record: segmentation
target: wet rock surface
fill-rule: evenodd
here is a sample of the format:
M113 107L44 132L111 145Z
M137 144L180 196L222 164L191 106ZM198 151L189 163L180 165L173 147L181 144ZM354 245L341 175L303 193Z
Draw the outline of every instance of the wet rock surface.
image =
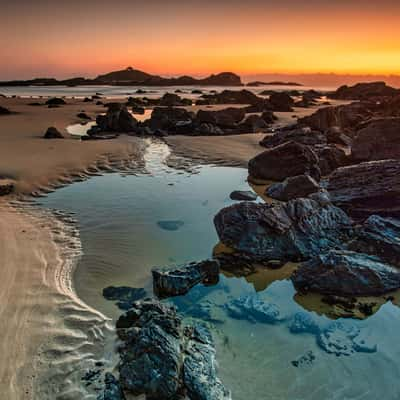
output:
M319 131L311 129L307 127L302 128L294 127L279 130L273 135L266 136L260 143L261 146L269 148L275 147L283 144L287 142L292 141L306 145L327 144L327 139L325 135Z
M394 88L389 86L384 82L377 82L359 83L353 86L344 85L339 88L328 96L331 98L345 100L360 100L373 97L390 96L395 96L400 94L400 90Z
M296 289L302 292L314 292L324 294L330 294L348 296L378 296L400 288L400 271L390 265L385 263L379 257L349 251L337 250L332 250L326 253L318 255L312 259L300 265L300 266L292 276L292 281Z
M104 389L102 393L97 397L97 400L126 400L126 398L119 382L111 373L107 373L105 374L104 385Z
M45 139L62 139L65 137L56 129L58 128L53 127L49 127L45 133L44 136Z
M231 200L242 201L254 201L257 199L258 195L255 193L251 191L234 191L230 194L230 198Z
M201 283L208 285L215 284L219 281L219 271L220 269L218 261L214 260L207 260L203 261L189 263L179 266L160 268L154 268L152 271L154 293L159 297L168 297L186 294L194 285Z
M246 202L235 204L220 211L213 220L219 237L222 243L238 251L249 255L256 260L299 260L308 258L330 248L341 247L348 237L348 233L352 225L351 219L340 209L327 202L301 198L282 204L269 205Z
M67 104L64 99L55 97L49 99L44 103L47 105L65 105Z
M132 132L136 132L138 124L137 120L130 114L125 105L118 103L108 103L108 109L106 115L100 115L96 117L96 122L100 130L103 131L123 132L127 133Z
M11 111L8 109L4 107L0 106L0 115L7 115L11 114Z
M123 286L118 287L111 286L103 289L103 297L107 299L107 300L116 301L117 306L122 310L126 310L132 307L135 302L146 297L147 293L144 288L135 288Z
M316 192L320 189L319 185L314 179L307 175L301 175L297 176L286 178L283 182L271 185L267 190L266 193L269 197L282 201L287 201L291 200L295 198L304 197Z

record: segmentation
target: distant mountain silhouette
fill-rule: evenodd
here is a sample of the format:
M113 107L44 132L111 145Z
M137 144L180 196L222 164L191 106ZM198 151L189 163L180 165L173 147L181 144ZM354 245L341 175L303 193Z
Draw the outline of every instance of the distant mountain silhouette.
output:
M160 76L149 74L145 72L129 67L123 70L115 71L100 75L94 79L88 79L80 77L63 80L57 80L53 78L37 78L33 80L0 82L0 86L26 86L30 85L37 86L58 86L62 85L71 86L89 85L142 86L191 86L195 85L206 86L243 86L240 76L230 72L224 72L201 79L194 78L190 76L183 76L175 78L165 78Z

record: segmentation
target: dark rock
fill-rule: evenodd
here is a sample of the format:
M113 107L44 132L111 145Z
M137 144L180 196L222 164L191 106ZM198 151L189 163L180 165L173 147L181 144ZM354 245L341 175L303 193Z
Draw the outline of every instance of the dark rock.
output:
M387 86L385 82L371 82L367 83L359 83L351 87L344 85L337 89L336 92L330 94L329 97L334 99L347 100L360 100L372 97L391 96L395 96L400 94L400 90Z
M176 231L180 229L184 224L184 221L176 220L167 220L165 221L158 221L157 224L159 227L165 230L172 231Z
M120 384L116 378L110 373L106 373L104 382L105 384L104 390L97 398L97 400L125 400L126 398L123 392Z
M123 132L127 133L136 132L138 127L138 123L136 119L129 113L125 105L120 103L108 103L108 110L106 115L98 115L96 119L97 124L101 130L106 131Z
M269 102L271 103L273 107L273 111L288 112L289 112L293 111L294 101L287 93L280 92L276 92L272 94L271 94L269 98Z
M138 114L141 115L145 114L145 108L143 107L138 106L134 106L132 107L132 111L134 114Z
M202 90L197 89L193 89L191 93L194 94L202 94L203 93Z
M52 99L48 99L45 104L48 105L63 105L68 104L61 98L50 98Z
M377 257L355 252L340 250L330 250L329 252L315 256L314 258L302 264L294 273L291 279L296 289L302 292L316 292L322 294L329 294L345 296L369 296L380 295L400 288L400 271L393 267L384 263Z
M191 288L199 283L203 283L207 285L215 284L218 282L219 272L219 263L215 260L207 260L199 262L193 262L179 266L163 268L156 268L152 270L153 282L153 287L154 291L158 297L168 297L182 295L188 292Z
M285 260L285 261L306 259L320 253L325 250L343 246L343 241L348 239L348 232L351 227L352 222L343 211L327 202L320 202L314 199L297 199L286 203L269 205L250 202L242 202L223 209L214 217L214 223L221 242L239 252L250 255L254 260Z
M174 308L155 300L149 299L135 303L134 307L125 314L121 316L117 322L117 333L123 342L119 349L121 361L119 365L120 382L123 389L135 395L145 394L147 398L163 400L174 400L186 391L193 400L224 400L229 398L229 394L216 375L214 347L210 333L205 326L198 324L185 327Z
M227 303L224 307L231 318L247 320L251 322L268 323L272 324L275 323L280 322L286 318L281 313L279 309L275 304L264 301L256 294L242 296Z
M292 365L297 368L300 367L309 366L313 364L316 358L313 352L312 351L308 351L308 352L297 359L292 361L291 362Z
M133 303L144 298L147 294L144 288L134 288L122 286L123 287L117 287L111 286L103 289L103 297L109 300L113 301L117 301L117 305L121 310L126 310L132 307Z
M225 90L220 93L208 95L203 95L203 98L208 101L208 104L225 104L260 105L264 105L264 99L256 95L252 92L244 89L240 91Z
M338 168L329 176L327 189L332 200L332 202L344 208L355 217L360 218L367 217L373 214L378 214L382 216L395 216L400 215L400 160L383 160L379 161L374 161Z
M349 249L355 251L378 256L387 263L400 267L400 220L392 218L383 218L377 215L371 215L356 231L355 237L349 244Z
M328 145L326 146L316 146L314 149L319 159L319 167L323 176L329 175L331 172L340 167L346 166L351 162L345 151L335 145Z
M174 134L186 132L188 135L192 129L192 125L194 114L189 112L182 108L166 107L154 107L151 117L146 123L153 130L163 130L169 133Z
M239 108L230 107L222 110L215 111L211 111L199 110L196 116L196 122L200 124L203 123L210 123L218 126L222 128L235 128L239 122L240 122L245 118L245 113L243 109Z
M250 176L258 180L266 180L281 181L291 176L295 176L305 174L311 175L314 179L319 180L320 176L320 172L318 166L318 157L310 147L292 141L273 148L269 149L250 160L248 164L248 168Z
M7 179L0 179L0 196L5 196L11 194L14 190L15 188L14 183Z
M93 102L93 98L91 98L85 97L83 101L84 102Z
M244 132L249 133L255 133L264 132L268 129L268 125L266 122L261 116L253 114L254 115L249 115L241 124L241 128Z
M295 127L290 129L288 128L282 129L278 131L273 135L269 135L265 137L260 143L261 146L269 148L278 146L287 142L291 141L303 144L312 146L317 145L324 145L327 143L327 139L325 135L319 131L312 130L309 128L299 128Z
M202 135L208 135L217 136L224 135L224 131L219 127L211 123L202 123L196 128L196 132Z
M161 106L171 107L182 106L188 106L192 105L192 101L189 99L183 99L179 96L175 94L169 93L167 93L160 99L159 104Z
M251 191L233 191L230 195L230 199L238 201L255 201L257 198L259 196L255 193Z
M267 111L269 110L265 111L261 114L261 118L264 120L266 124L273 124L278 118L274 115L272 111Z
M316 335L320 333L320 328L318 324L314 318L308 313L302 312L297 312L293 317L289 324L289 328L290 332L294 334L307 333Z
M352 149L352 157L356 162L365 161L370 161L384 159L400 159L400 118L383 118L372 120L364 127L356 132L353 142Z
M317 192L319 189L319 185L314 179L307 175L301 175L297 176L286 178L284 182L273 184L267 189L266 194L271 198L283 201L288 201L295 198L308 196L309 194Z
M45 139L61 139L65 137L54 127L49 127L46 132L44 136Z
M345 146L351 146L352 144L352 140L349 136L342 132L342 130L338 127L334 126L330 128L324 133L326 134L327 142L330 144L337 144Z
M91 117L86 114L87 113L82 112L80 113L78 113L77 116L79 118L87 120L91 120Z
M8 109L4 107L0 106L0 115L7 115L11 114L11 111Z

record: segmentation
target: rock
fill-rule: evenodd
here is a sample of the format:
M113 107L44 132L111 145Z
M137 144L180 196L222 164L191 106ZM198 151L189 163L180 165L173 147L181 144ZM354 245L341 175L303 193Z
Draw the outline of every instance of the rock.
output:
M322 294L328 294L344 296L378 296L400 288L400 271L388 264L383 263L380 258L360 253L341 250L331 250L326 253L318 255L301 265L294 273L291 278L294 285L297 290L303 292L314 292Z
M44 136L45 139L61 139L65 137L54 127L49 127L46 132Z
M220 241L229 247L241 253L248 254L254 260L274 260L295 261L309 258L331 248L343 247L343 243L348 237L352 222L342 210L327 202L301 198L284 203L269 205L250 202L242 202L223 209L215 216L214 222Z
M378 256L387 263L400 267L400 220L392 218L383 218L377 215L371 215L356 231L355 237L349 244L349 249L355 251Z
M261 115L261 117L265 122L267 124L273 124L278 118L274 115L272 111L266 110L268 111L264 111Z
M63 105L67 104L62 98L58 98L54 97L56 98L51 98L47 100L45 104L48 105Z
M162 298L186 294L191 288L199 283L210 285L216 284L219 279L219 263L215 260L204 260L206 261L188 263L180 266L161 268L155 268L152 270L153 284L153 289L157 296Z
M264 132L268 129L268 125L263 118L257 115L253 114L254 115L249 115L241 124L241 125L240 129L247 133L255 133Z
M166 220L164 221L158 221L157 224L161 229L171 231L175 231L179 230L183 225L184 227L184 221L178 220Z
M117 301L117 305L121 310L126 310L132 307L133 303L144 298L147 294L144 288L133 288L124 286L120 287L109 286L109 287L103 289L103 297L109 300L113 301Z
M293 111L294 101L287 93L280 92L276 92L272 94L271 94L269 98L269 102L271 103L273 107L273 111L288 112L289 112Z
M0 177L0 196L5 196L10 194L14 191L15 187L13 182L11 180L5 179L1 179Z
M170 400L178 398L180 394L187 392L192 400L226 400L231 397L217 376L215 365L215 351L210 332L204 325L197 324L189 326L184 326L174 307L169 306L153 299L149 299L135 303L133 308L119 318L117 322L117 334L123 342L119 349L120 357L119 371L120 375L120 382L123 389L137 396L145 394L148 399Z
M383 118L371 120L366 126L356 132L352 146L352 157L356 162L365 161L370 161L384 159L400 159L400 117L394 118Z
M144 107L136 106L132 106L132 112L135 114L141 115L145 114L145 109Z
M231 318L238 319L247 320L251 322L268 323L272 324L275 323L280 322L285 319L276 305L263 300L256 294L242 296L227 303L224 307Z
M335 145L328 145L324 146L315 146L314 149L319 159L319 167L323 176L327 176L333 171L338 168L349 164L350 160L343 149L340 148Z
M283 201L288 201L295 198L301 197L305 197L312 193L319 191L319 185L314 179L307 175L301 175L297 176L286 178L284 182L273 184L267 189L266 194L271 198Z
M86 114L87 113L82 112L80 113L78 113L77 116L79 118L87 120L91 120L91 117Z
M281 181L291 176L295 176L305 174L311 175L314 179L319 180L320 174L318 163L318 157L310 147L291 141L267 150L250 160L248 164L248 168L250 176L258 180L266 180Z
M104 390L97 398L97 400L125 400L126 398L123 392L120 384L118 381L111 373L107 372L105 375L105 385Z
M224 135L224 131L219 127L211 123L202 123L196 128L196 132L202 135L210 135L215 136Z
M293 317L289 324L289 328L290 332L294 334L307 333L316 335L320 333L320 328L318 324L315 320L309 313L301 312L297 312Z
M258 195L255 193L251 191L240 191L236 190L238 191L234 191L230 194L230 198L231 200L242 201L254 201L257 199Z
M198 110L196 117L196 122L200 124L203 123L210 123L218 126L221 128L235 128L239 122L243 120L245 116L244 109L231 107L225 109L214 111Z
M338 168L329 176L328 180L327 189L331 198L332 202L345 209L352 215L357 218L363 218L373 214L378 214L382 216L396 216L400 215L400 160L379 160Z
M97 116L96 121L101 130L105 131L122 132L129 133L136 132L138 127L138 123L136 119L129 113L125 105L120 103L108 103L108 109L106 115L101 115Z
M299 367L303 367L312 365L314 362L316 357L312 351L308 351L303 355L298 358L298 359L291 361L291 363L294 367L298 368Z
M182 108L166 107L154 107L151 117L146 123L153 130L163 130L171 134L184 132L189 133L192 129L192 125L194 114L189 112Z
M325 135L318 131L312 130L309 128L288 128L282 129L278 131L273 135L269 135L265 137L260 143L261 146L269 148L275 147L290 141L312 146L317 145L324 145L327 143L327 139Z
M342 131L339 127L333 126L329 128L328 128L326 132L325 132L328 144L337 144L345 146L351 146L352 144L352 140L349 136L342 132Z
M83 101L84 102L93 102L93 98L91 98L85 97Z
M208 104L230 104L253 105L258 106L264 104L264 99L256 95L252 92L244 89L239 91L225 90L220 93L213 94L209 95L203 95L203 99L207 100Z
M385 82L369 82L367 83L359 83L351 87L344 85L339 88L333 93L329 94L329 98L344 100L360 100L372 97L391 96L395 96L400 94L400 90L387 86Z
M10 110L4 107L0 106L0 115L7 115L11 114Z
M178 106L188 106L192 105L192 101L189 99L183 99L179 96L175 94L169 93L165 93L163 97L160 99L159 104L161 106L173 107Z

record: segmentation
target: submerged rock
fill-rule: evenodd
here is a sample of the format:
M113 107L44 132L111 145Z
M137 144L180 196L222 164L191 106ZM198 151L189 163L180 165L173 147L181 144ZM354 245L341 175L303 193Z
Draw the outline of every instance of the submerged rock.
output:
M120 384L118 380L110 373L106 373L104 382L105 384L104 390L97 398L97 400L125 400L126 398L123 392Z
M312 316L308 313L302 312L297 312L293 317L289 325L289 329L291 333L296 334L304 333L315 334L315 335L320 333L320 328L318 324Z
M267 190L266 193L271 198L283 201L288 201L295 198L301 197L305 197L312 193L319 191L319 185L314 179L307 175L298 175L300 176L289 177L285 181L271 185Z
M265 180L282 181L288 177L307 174L318 180L320 177L320 173L318 165L318 157L310 147L291 141L267 150L250 160L248 164L248 168L250 176L256 179Z
M302 198L290 201L288 203L271 205L248 202L239 203L223 209L215 216L214 223L221 242L241 253L247 254L255 260L281 260L290 261L306 259L318 254L327 249L343 246L343 241L348 239L348 232L352 225L351 219L341 210L319 196L314 199L306 199Z
M62 139L65 137L56 129L58 128L53 127L49 127L46 132L44 136L45 139Z
M384 263L377 257L355 252L339 250L330 250L329 252L315 256L314 258L302 264L294 273L291 278L296 289L303 292L314 292L322 294L327 294L347 296L368 296L381 295L400 288L400 271L393 267Z
M400 215L400 160L378 160L339 168L330 175L328 182L327 189L331 198L332 202L344 208L353 216L362 218L374 214L378 214L382 216L395 216Z
M251 191L234 191L230 194L230 198L231 200L244 201L255 201L257 198L259 196L255 193Z
M181 295L185 294L194 286L199 283L210 284L217 284L219 277L219 263L215 260L204 260L206 261L188 263L180 266L163 268L156 268L152 270L153 282L154 291L158 297L167 297Z
M124 390L136 395L145 394L149 399L172 400L187 392L192 400L225 400L231 397L217 376L215 364L215 351L210 332L204 325L184 326L174 308L155 300L149 299L135 303L134 308L122 316L117 322L117 333L123 342L119 350L121 359L119 367L121 385Z
M184 227L184 221L178 220L166 220L164 221L158 221L157 224L161 229L171 231L175 231L179 230L183 225Z
M109 300L113 301L117 301L117 305L121 310L126 310L132 307L133 303L139 300L144 298L147 294L144 288L133 288L124 286L120 287L109 286L109 287L103 289L103 297Z

